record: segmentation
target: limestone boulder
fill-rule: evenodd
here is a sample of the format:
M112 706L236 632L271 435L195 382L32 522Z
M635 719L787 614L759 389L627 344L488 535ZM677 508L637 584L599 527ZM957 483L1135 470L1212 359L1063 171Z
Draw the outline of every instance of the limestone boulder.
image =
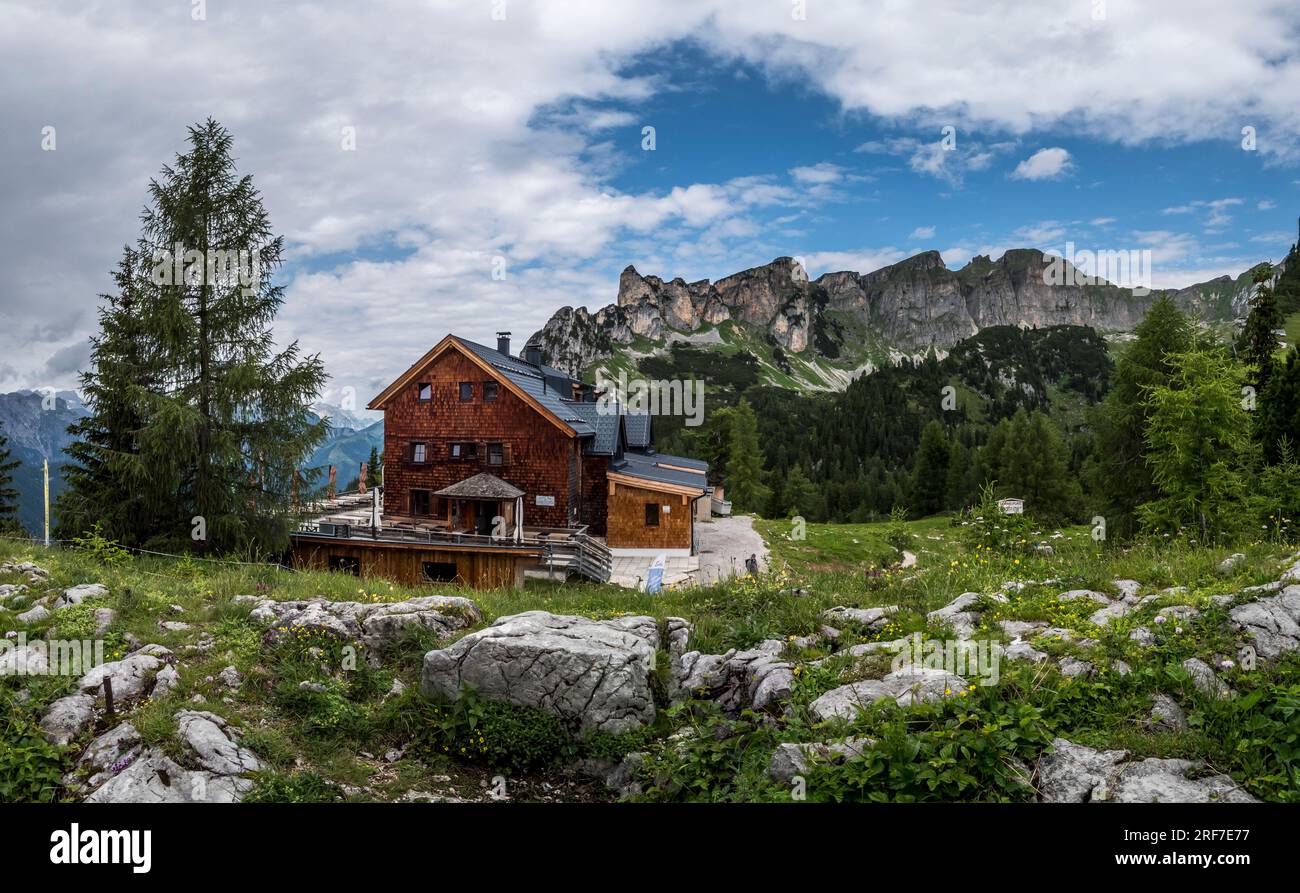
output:
M480 697L544 710L559 718L580 736L599 731L619 734L652 722L656 715L652 681L660 638L657 621L649 616L625 617L601 621L540 611L532 611L497 619L491 626L470 634L448 647L426 653L420 683L425 696L456 700L465 687L472 687Z
M904 707L937 700L955 694L967 686L966 680L940 669L908 665L877 680L868 680L841 686L823 694L810 705L810 712L817 721L824 721L835 718L852 719L863 707L880 700L889 699Z

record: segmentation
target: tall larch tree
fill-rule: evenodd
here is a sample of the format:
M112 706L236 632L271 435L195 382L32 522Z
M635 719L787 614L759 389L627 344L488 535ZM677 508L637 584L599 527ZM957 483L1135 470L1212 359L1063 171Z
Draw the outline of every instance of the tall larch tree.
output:
M318 356L303 356L296 342L278 348L270 330L283 300L283 287L273 281L284 251L250 176L237 174L230 132L211 119L189 129L188 149L151 182L137 252L150 269L147 281L134 281L139 301L132 334L144 384L129 391L130 450L106 453L115 485L138 489L141 513L150 520L147 536L189 544L200 550L279 551L287 543L294 470L326 434L326 422L309 420L308 407L322 389L326 375ZM101 417L95 422L112 436L127 440L119 421ZM83 507L93 514L109 511L103 503ZM101 369L96 365L91 384L100 384ZM147 476L150 487L136 486Z

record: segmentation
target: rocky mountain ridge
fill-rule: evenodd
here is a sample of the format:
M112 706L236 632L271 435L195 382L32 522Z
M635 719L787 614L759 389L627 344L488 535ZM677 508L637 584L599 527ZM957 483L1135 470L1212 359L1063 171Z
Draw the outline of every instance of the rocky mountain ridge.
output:
M582 307L562 307L527 343L540 347L549 364L578 375L596 362L640 342L660 343L681 340L708 344L725 340L724 333L743 332L789 354L838 362L867 356L869 346L907 353L947 348L989 326L1087 325L1106 332L1132 330L1159 296L1170 293L1179 305L1201 319L1230 319L1243 313L1253 291L1249 276L1224 277L1171 292L1131 290L1100 280L1077 285L1074 266L1035 249L1013 249L996 260L980 255L958 270L949 270L938 251L927 251L872 272L833 271L811 281L800 262L790 256L710 282L644 276L631 265L621 273L617 301L593 313Z

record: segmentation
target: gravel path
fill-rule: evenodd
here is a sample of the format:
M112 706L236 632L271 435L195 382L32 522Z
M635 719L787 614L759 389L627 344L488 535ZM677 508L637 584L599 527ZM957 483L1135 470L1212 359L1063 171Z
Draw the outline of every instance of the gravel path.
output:
M700 567L694 578L701 584L713 583L731 576L745 573L745 560L752 555L757 555L760 570L766 570L769 553L768 547L758 532L754 529L752 517L743 515L716 519L696 525L696 531L699 544Z

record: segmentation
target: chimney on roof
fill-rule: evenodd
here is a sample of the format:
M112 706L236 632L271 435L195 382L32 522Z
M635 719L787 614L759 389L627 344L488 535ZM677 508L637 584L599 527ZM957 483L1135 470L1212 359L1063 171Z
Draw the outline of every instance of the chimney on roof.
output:
M497 349L499 353L508 356L510 355L510 342L511 332L506 331L502 332L497 332Z
M530 344L525 346L524 351L524 357L525 361L533 365L538 366L542 364L541 352L539 347Z

